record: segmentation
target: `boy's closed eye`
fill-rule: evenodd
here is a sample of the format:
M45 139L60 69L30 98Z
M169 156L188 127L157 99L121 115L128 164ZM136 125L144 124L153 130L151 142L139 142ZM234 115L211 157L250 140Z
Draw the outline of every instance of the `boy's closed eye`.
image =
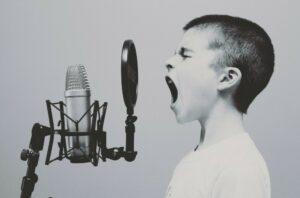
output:
M176 54L179 54L183 59L190 58L192 57L188 54L188 52L192 51L186 48L182 47L181 47L178 53Z

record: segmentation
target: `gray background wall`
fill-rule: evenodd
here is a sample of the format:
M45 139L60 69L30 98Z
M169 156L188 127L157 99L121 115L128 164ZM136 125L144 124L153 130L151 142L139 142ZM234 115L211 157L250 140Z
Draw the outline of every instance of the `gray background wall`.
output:
M163 197L174 168L182 157L198 143L200 126L197 122L181 125L177 124L173 113L169 108L170 94L164 80L164 62L174 51L182 35L181 29L184 24L194 17L213 13L234 15L250 19L264 27L272 39L276 50L276 69L268 87L255 101L245 119L246 127L264 156L271 174L272 194L274 198L293 198L300 194L299 183L300 168L299 153L300 146L299 123L299 53L300 49L298 40L300 33L298 8L297 1L265 1L259 0L245 1L237 0L217 1L213 0L181 1L164 0L114 1L51 0L37 1L30 0L8 1L1 0L0 5L0 55L1 75L0 148L1 152L0 169L0 197L18 197L20 192L21 178L25 174L26 164L19 159L20 150L28 146L32 124L36 121L48 125L45 102L46 98L55 101L63 100L66 66L80 63L85 65L88 71L93 97L101 102L108 101L109 105L105 127L108 132L108 145L113 146L121 146L125 141L124 129L125 109L122 101L120 78L120 54L123 41L128 38L134 39L138 52L140 81L139 88L139 97L135 113L140 117L137 123L136 146L139 154L135 162L113 161L102 163L97 167L87 164L75 165L65 161L53 163L49 166L44 165L46 146L41 155L37 173L40 178L32 197L56 197L92 198L99 197L150 198Z

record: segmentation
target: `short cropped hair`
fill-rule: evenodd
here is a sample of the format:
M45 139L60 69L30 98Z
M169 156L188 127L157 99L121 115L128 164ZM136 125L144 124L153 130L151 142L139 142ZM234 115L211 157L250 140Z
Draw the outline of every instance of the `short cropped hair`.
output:
M202 29L209 28L217 28L223 34L223 38L217 38L209 44L209 49L222 49L222 54L217 61L218 65L238 68L242 74L242 79L233 96L233 100L236 107L241 113L246 113L249 106L254 99L267 85L272 75L274 68L274 49L270 38L266 32L258 25L246 19L224 15L207 15L194 19L184 26L182 30L186 31L192 28L198 28Z

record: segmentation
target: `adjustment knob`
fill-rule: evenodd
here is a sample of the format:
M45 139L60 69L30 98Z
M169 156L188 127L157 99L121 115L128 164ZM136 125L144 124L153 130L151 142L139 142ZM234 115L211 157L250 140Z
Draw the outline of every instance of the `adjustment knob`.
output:
M21 160L26 161L28 159L29 151L28 149L23 149L20 156Z

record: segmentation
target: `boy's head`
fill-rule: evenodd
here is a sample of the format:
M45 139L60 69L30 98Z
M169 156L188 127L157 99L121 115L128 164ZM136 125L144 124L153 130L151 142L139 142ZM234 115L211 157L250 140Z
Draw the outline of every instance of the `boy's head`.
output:
M168 74L166 78L172 94L173 100L171 106L175 113L178 121L181 122L203 119L208 116L211 111L218 100L232 101L232 106L242 113L246 113L249 106L254 99L266 86L273 72L274 64L274 50L270 39L266 32L258 25L245 19L223 15L208 15L191 20L183 29L184 33L183 38L176 51L175 55L168 60L166 66L168 70Z

